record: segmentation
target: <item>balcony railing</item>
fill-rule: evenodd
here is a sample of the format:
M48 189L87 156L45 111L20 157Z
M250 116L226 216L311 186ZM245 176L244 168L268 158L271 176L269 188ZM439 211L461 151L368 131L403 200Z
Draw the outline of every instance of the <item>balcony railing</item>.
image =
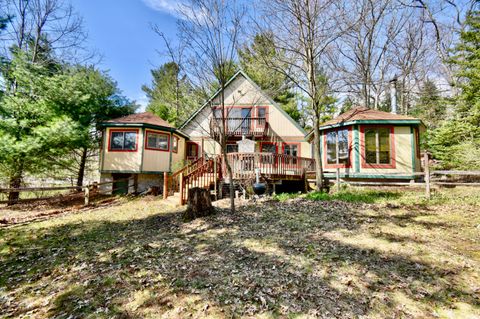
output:
M255 170L258 169L261 174L273 179L296 179L304 177L307 171L315 171L315 160L313 159L294 156L281 154L267 153L228 153L227 159L231 166L234 179L247 179L255 178ZM227 176L227 172L225 171L223 176Z
M265 118L254 118L250 117L240 118L232 118L230 117L225 119L226 123L226 134L229 136L262 136L266 135L268 124ZM212 118L211 122L212 126L217 133L221 132L222 124L222 119L216 119Z

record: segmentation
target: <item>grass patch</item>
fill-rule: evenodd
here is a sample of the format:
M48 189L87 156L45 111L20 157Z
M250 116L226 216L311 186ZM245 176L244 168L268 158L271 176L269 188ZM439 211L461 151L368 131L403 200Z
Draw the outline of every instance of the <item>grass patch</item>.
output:
M336 200L348 202L353 203L374 203L386 201L390 201L395 200L401 197L400 193L392 191L366 190L358 191L350 191L342 191L335 193L329 194L321 192L315 192L307 194L305 197L307 199L319 201L327 201Z
M221 211L216 215L186 223L181 220L181 212L172 210L160 200L148 198L126 201L120 205L33 223L0 229L0 318L204 318L246 317L265 318L325 317L348 318L422 318L441 317L475 318L480 316L480 302L478 298L480 271L480 239L478 235L480 203L478 194L469 189L439 190L431 202L424 201L423 194L407 190L399 191L351 188L338 193L300 195L306 199L293 200L298 194L279 194L276 201L258 201L254 204L238 207L236 214Z

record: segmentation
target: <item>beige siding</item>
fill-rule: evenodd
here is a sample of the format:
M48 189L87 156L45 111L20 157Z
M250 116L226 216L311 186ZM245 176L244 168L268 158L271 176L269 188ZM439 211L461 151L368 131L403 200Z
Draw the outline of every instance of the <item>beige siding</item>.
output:
M360 145L359 168L357 165L355 150L351 152L351 168L340 168L341 173L372 175L379 174L377 175L399 174L410 175L414 169L414 164L412 161L412 136L409 126L394 126L395 159L396 163L395 168L366 168L362 167L363 157L361 146ZM322 165L325 171L333 172L337 169L334 168L327 168L325 161L325 154L322 154ZM361 124L359 127L359 143L362 144L361 129ZM325 146L324 137L322 133L321 145ZM418 170L419 164L417 159L415 165ZM352 140L354 137L353 130L352 132ZM323 153L327 152L323 147ZM415 140L413 137L413 141L415 144Z
M170 135L170 149L172 142L172 133L159 130L138 128L138 139L137 151L133 152L123 152L109 151L108 149L110 133L111 130L117 130L121 128L106 128L106 134L102 171L129 172L162 172L170 170L170 151L153 150L145 149L146 138L145 134L146 130ZM185 138L175 134L173 134L179 138L178 153L172 153L172 168L177 167L174 165L182 165L178 162L183 162L185 151ZM142 152L143 154L143 164L142 161Z
M141 127L134 130L138 130L138 137L137 150L133 152L129 152L109 151L109 142L110 134L111 130L117 130L120 128L106 128L106 135L104 149L103 165L102 170L105 171L133 172L139 172L141 168L141 163L143 143L143 135ZM131 130L130 128L125 130Z
M185 138L182 137L178 135L174 134L174 136L177 136L179 140L178 145L178 152L176 153L172 153L172 166L171 170L174 171L178 170L179 168L183 167L186 151L185 146L186 148L186 143Z
M269 134L272 139L281 141L285 138L289 139L293 138L297 141L303 141L305 132L297 127L293 121L282 111L270 103L269 99L243 76L239 76L225 89L225 107L227 114L227 118L233 107L252 107L252 117L256 117L256 107L267 107L267 118L269 125ZM182 130L194 140L198 141L200 137L208 137L210 134L210 120L212 117L212 112L211 108L207 106L188 123ZM219 105L220 102L218 97L213 101L213 105ZM207 150L207 146L204 148Z
M396 166L394 169L390 168L386 169L374 168L360 168L360 173L371 174L377 174L400 173L411 174L413 170L412 165L412 151L411 136L410 127L406 126L398 126L394 128L395 148L395 152ZM363 154L361 154L360 161L361 163Z

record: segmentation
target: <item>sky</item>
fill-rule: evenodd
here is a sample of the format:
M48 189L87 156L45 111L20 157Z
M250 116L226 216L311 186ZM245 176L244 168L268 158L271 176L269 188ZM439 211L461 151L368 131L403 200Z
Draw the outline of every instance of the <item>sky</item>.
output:
M175 9L178 4L178 0L71 0L74 7L83 18L85 23L85 28L89 36L88 47L97 51L102 57L100 69L109 71L110 76L117 81L120 89L125 96L141 105L143 110L147 102L146 96L141 89L142 84L149 84L151 80L150 70L160 65L165 59L159 53L166 52L160 37L152 31L151 25L155 24L170 38L174 38L176 31L176 14Z

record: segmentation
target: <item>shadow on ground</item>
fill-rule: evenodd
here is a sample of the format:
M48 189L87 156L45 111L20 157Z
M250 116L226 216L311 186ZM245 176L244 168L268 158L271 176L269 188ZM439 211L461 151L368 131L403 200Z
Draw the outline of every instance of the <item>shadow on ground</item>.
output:
M178 213L163 213L131 221L78 221L45 228L22 227L0 230L0 236L4 241L0 247L2 270L0 276L0 317L18 317L97 318L114 316L121 318L209 316L213 317L252 316L278 317L304 314L316 317L354 318L359 316L376 317L433 317L438 309L456 308L459 303L474 313L479 309L479 298L460 281L469 270L455 264L423 261L421 257L396 248L402 245L428 250L429 241L415 236L376 232L377 228L391 224L399 228L411 227L425 231L446 223L425 221L421 218L432 213L420 210L384 214L373 211L365 214L365 208L338 202L326 203L294 200L287 203L268 202L243 207L234 215L221 211L215 216L183 224ZM357 236L371 238L372 242L356 241ZM376 247L376 241L386 244Z

